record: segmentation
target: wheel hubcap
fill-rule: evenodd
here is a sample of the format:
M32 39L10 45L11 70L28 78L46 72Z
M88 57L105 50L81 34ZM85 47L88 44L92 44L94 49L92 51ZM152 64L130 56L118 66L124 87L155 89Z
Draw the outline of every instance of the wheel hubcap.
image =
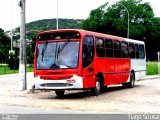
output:
M133 74L131 77L131 83L133 87L135 85L135 81L133 77Z
M96 83L96 93L98 93L99 95L100 89L100 84L98 80Z

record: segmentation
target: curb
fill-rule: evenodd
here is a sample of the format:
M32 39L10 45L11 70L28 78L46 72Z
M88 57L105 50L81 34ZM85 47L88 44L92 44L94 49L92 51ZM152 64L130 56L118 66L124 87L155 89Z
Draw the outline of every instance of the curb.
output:
M143 79L137 81L149 80L157 79L160 78L160 76L156 75L157 76L152 75L154 76L147 76Z

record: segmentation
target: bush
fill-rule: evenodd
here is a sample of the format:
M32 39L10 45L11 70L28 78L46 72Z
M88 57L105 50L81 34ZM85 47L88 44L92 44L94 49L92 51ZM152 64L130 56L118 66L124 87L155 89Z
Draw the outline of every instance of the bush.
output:
M147 75L157 75L158 73L158 62L147 62Z
M11 70L17 70L19 67L19 58L15 55L11 53L10 55L9 53L8 65Z

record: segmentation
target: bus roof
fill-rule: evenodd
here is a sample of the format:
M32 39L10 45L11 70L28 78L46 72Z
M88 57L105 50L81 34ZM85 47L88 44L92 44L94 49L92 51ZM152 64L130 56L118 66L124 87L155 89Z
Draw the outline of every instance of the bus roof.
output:
M117 36L107 34L101 33L90 31L85 30L81 29L59 29L57 30L51 30L45 31L38 33L37 37L38 36L41 34L51 33L56 32L76 32L80 33L81 36L89 35L93 35L97 37L102 37L112 39L123 41L131 42L143 44L145 43L142 41L130 39Z

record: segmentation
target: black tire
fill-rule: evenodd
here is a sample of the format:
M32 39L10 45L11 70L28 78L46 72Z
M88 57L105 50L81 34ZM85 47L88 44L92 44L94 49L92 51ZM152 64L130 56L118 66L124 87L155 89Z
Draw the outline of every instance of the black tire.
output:
M91 91L94 96L98 96L100 93L101 89L101 85L99 77L97 77L96 80L95 86L92 90L91 88Z
M135 87L135 76L132 72L130 75L130 82L128 83L128 87L131 88Z
M123 87L129 88L133 88L135 85L135 78L134 73L130 73L130 82L121 84L123 85Z
M128 83L122 83L122 85L124 88L128 88Z
M65 90L56 90L55 92L58 98L59 98L63 96L64 96Z

